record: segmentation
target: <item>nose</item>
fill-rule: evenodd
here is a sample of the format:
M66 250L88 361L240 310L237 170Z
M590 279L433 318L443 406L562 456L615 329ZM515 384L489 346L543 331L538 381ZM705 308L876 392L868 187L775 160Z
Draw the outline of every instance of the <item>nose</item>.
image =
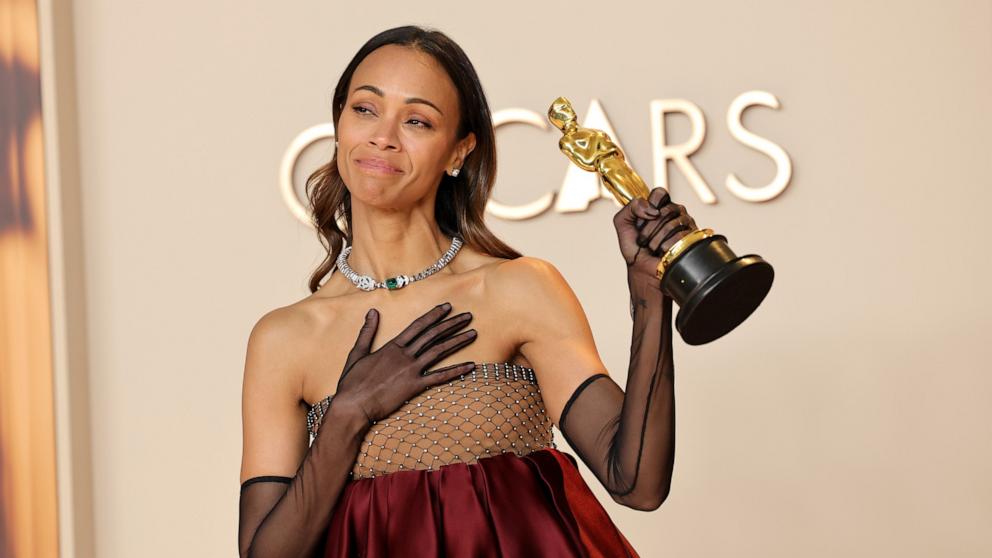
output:
M377 148L381 150L399 150L399 142L396 130L396 123L393 118L384 118L378 119L375 127L371 130L371 134L368 140L369 145Z

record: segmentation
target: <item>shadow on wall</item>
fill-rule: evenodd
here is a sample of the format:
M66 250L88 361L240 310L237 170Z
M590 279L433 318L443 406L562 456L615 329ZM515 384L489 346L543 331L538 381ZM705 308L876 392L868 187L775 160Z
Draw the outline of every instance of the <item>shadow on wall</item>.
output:
M28 193L24 156L25 150L13 146L24 146L26 133L30 123L40 117L41 104L40 77L38 70L23 65L17 57L0 58L0 83L3 89L0 103L0 236L19 230L31 235L36 225L33 221Z
M2 89L0 109L0 237L12 234L30 235L34 233L35 224L30 207L26 173L22 172L24 165L24 149L15 146L23 146L29 123L40 117L40 77L37 70L22 65L17 57L11 58L0 58L0 82ZM0 436L0 558L13 557L10 523L10 499L5 487L9 484L5 440Z

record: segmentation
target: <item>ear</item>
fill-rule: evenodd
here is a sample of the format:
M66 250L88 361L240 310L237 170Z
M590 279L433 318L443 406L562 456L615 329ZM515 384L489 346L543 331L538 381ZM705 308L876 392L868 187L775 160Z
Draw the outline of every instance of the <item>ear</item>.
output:
M474 132L469 132L465 137L458 141L455 147L455 151L452 159L449 164L449 168L461 168L465 160L474 149L476 145L476 137Z

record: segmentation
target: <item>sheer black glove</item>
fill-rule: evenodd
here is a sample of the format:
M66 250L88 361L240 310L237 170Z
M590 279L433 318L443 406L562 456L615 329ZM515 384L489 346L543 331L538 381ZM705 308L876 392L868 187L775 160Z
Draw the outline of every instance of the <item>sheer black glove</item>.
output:
M371 422L389 415L409 399L434 385L448 381L473 369L474 362L463 363L424 373L425 369L476 339L475 330L452 334L471 320L471 313L462 313L442 321L452 308L449 303L434 308L413 322L396 337L374 352L370 351L379 323L378 311L370 309L354 346L348 356L335 394L326 410L317 434L294 477L267 476L247 479L240 490L239 551L241 557L285 557L318 556L322 551L323 536ZM305 436L302 422L300 436Z
M451 336L472 319L471 313L465 312L439 322L452 308L446 303L436 307L413 322L397 336L373 353L368 353L378 324L378 312L374 309L370 310L355 347L349 355L343 372L337 384L335 399L348 401L356 405L370 421L380 420L398 409L408 400L434 385L448 381L473 369L474 362L464 363L438 371L425 373L424 371L451 353L474 341L478 333L473 328Z
M695 229L695 223L682 206L672 203L664 188L654 188L647 200L634 199L614 216L622 255L627 266L633 318L631 349L626 388L622 389L610 376L603 374L592 375L573 392L561 413L559 427L569 444L617 502L632 508L646 511L656 509L668 496L674 463L675 419L672 336L672 299L662 292L655 271L661 256L680 238Z
M697 228L694 221L683 206L672 202L668 193L664 188L658 187L651 191L647 200L636 198L615 214L614 221L621 252L630 274L660 286L656 276L656 269L661 257L681 238Z

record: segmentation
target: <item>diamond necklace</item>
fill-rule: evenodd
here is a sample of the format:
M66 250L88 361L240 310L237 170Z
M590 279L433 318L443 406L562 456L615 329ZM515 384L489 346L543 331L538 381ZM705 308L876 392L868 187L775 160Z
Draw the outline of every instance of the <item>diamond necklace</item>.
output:
M447 265L457 253L462 245L462 240L457 236L453 236L451 245L439 260L414 276L400 275L389 278L382 282L377 282L373 277L356 273L348 264L347 259L352 250L352 246L348 246L341 251L336 261L337 268L358 288L365 291L371 291L377 288L386 288L390 290L395 290L403 287L410 283L423 279L435 273Z

